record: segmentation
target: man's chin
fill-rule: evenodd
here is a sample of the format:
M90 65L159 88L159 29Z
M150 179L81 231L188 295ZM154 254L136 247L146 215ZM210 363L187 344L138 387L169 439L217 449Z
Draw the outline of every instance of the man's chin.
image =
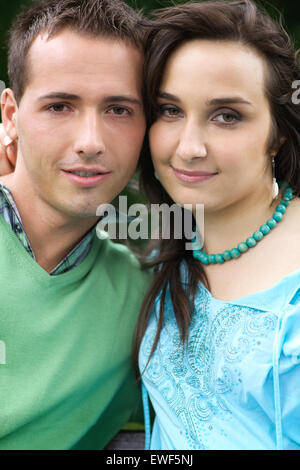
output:
M89 209L82 209L78 211L69 211L66 215L70 216L71 218L80 220L85 219L99 219L99 216L96 215L96 212L97 208L96 208L92 211Z
M94 218L96 220L100 218L96 215L98 204L92 203L94 204L77 204L79 205L71 204L73 205L65 204L52 204L52 206L63 218L70 219L70 221L73 221L77 219L79 220L77 221L91 219L92 223Z

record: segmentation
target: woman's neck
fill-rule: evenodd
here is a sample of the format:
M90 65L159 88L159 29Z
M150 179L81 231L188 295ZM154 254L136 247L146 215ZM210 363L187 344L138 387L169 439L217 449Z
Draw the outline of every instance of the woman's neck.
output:
M242 199L235 203L215 211L204 211L204 245L202 248L207 254L216 253L221 253L226 250L230 250L249 237L264 224L272 216L275 211L276 205L281 201L281 191L275 201L272 201L269 191L264 190L252 194L246 198Z

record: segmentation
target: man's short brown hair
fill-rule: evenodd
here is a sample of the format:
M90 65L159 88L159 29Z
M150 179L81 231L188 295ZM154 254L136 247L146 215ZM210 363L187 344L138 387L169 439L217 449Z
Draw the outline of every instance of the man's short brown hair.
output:
M142 29L138 23L142 18L141 13L134 11L131 7L121 0L41 0L26 8L16 17L10 30L9 38L8 71L10 86L14 92L18 104L24 92L29 77L27 61L28 52L32 43L41 32L47 32L49 39L67 27L84 34L95 37L108 37L128 42L138 48L142 48L144 35Z

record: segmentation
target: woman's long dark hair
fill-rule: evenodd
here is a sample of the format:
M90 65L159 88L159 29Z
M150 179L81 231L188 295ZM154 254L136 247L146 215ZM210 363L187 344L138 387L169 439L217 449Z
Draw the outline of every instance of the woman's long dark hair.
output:
M145 78L147 111L149 126L155 121L157 113L157 98L166 63L174 51L185 42L196 38L210 40L237 41L255 50L266 62L268 69L265 86L273 120L273 128L268 146L269 150L277 149L275 175L278 180L286 181L298 197L300 193L300 105L293 104L292 97L295 90L292 86L293 82L300 79L300 70L297 64L295 51L291 41L281 24L275 22L265 12L261 10L250 0L228 2L224 1L212 1L197 3L189 3L159 10L155 14L155 19L148 24L149 29L146 45ZM156 348L163 322L165 298L169 290L175 316L183 341L188 340L188 330L193 307L193 301L199 281L209 288L208 281L200 262L193 259L192 251L185 251L186 239L174 239L171 226L171 239L160 241L158 255L152 261L143 263L145 268L154 267L155 277L152 285L143 303L136 331L134 345L134 358L137 365L139 349L156 299L160 294L161 298L157 332L150 357ZM140 164L140 185L151 203L174 203L154 175L154 169L149 151L143 154ZM187 284L182 284L180 267L184 261L187 268ZM284 144L280 146L280 136L286 136Z

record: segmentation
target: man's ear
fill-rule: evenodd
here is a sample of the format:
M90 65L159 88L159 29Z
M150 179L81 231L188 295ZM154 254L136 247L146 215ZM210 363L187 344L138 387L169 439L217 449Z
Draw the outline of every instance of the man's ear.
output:
M2 122L4 126L7 136L11 138L12 141L15 141L18 137L16 122L16 116L18 111L18 107L15 99L13 91L8 88L2 92L1 99L1 104Z

